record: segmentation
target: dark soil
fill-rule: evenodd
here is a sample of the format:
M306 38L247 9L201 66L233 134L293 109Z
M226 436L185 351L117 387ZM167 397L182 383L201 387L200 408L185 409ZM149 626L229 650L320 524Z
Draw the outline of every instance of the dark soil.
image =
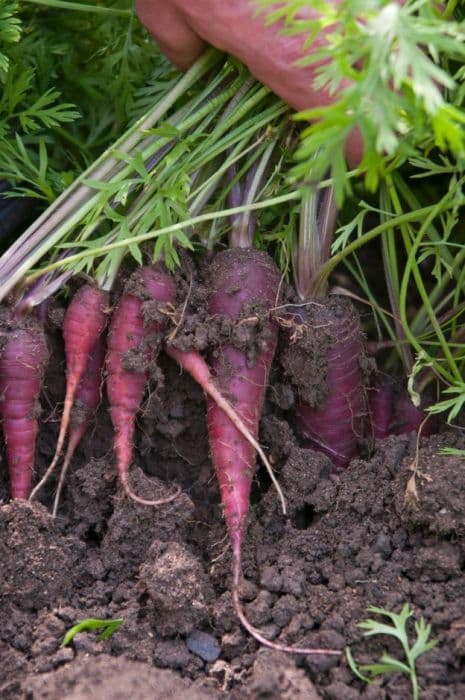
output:
M149 498L170 493L175 483L184 489L177 501L158 509L140 506L124 497L118 487L111 452L111 429L107 408L103 406L94 430L82 443L71 468L56 521L47 513L53 499L54 482L41 495L42 503L7 503L7 479L3 469L0 478L0 644L0 697L4 700L131 700L233 698L331 700L406 700L412 696L407 678L394 673L371 687L354 678L343 657L295 657L264 650L242 630L233 613L230 595L230 557L217 489L208 456L202 392L170 362L164 359L165 382L148 400L139 420L136 455L137 462L130 474L135 492ZM451 431L423 440L417 459L416 496L405 497L415 455L415 438L397 435L381 442L370 461L354 460L346 470L334 475L327 456L299 447L285 419L273 415L269 404L262 422L261 440L268 448L288 503L288 518L280 514L278 498L260 470L254 484L251 516L243 557L244 575L243 599L249 619L270 637L291 644L342 649L349 644L357 662L375 662L384 649L403 659L399 644L386 637L364 638L356 623L366 618L368 604L399 612L404 603L410 603L416 620L424 616L439 644L417 661L422 699L465 698L465 604L463 571L465 558L465 463L457 457L437 455L441 446L465 447L465 438ZM42 400L42 426L38 448L39 477L53 455L63 392L64 368L55 359ZM88 617L123 618L124 622L108 640L98 641L96 632L78 634L67 648L60 645L67 628ZM60 357L57 341L52 356Z

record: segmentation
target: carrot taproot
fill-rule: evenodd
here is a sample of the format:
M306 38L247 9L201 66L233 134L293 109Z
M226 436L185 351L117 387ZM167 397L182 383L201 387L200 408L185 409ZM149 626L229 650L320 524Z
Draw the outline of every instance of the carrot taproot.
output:
M55 468L61 455L69 425L71 413L77 389L84 373L89 359L89 354L106 327L108 315L108 293L103 290L91 285L85 285L80 287L72 299L66 311L63 322L63 337L65 346L66 368L66 389L60 428L54 455L50 464L42 478L31 492L30 500L34 498L37 493L48 480Z
M256 336L255 357L249 359L250 347L237 347L230 343L224 343L209 357L209 364L215 381L222 394L227 397L252 434L256 439L272 360L276 349L278 326L269 320L269 312L276 304L279 297L280 274L270 257L261 251L245 248L233 248L217 254L211 266L208 311L211 316L220 316L233 320L232 328L249 327L253 334L261 326L260 332ZM218 480L225 517L235 556L239 553L245 533L248 515L250 490L254 472L255 456L253 446L246 442L216 402L208 399L207 416L212 459ZM244 332L246 344L251 334Z
M8 333L0 355L0 413L6 445L6 456L9 470L11 499L27 499L30 492L35 456L35 448L38 431L37 410L37 401L42 387L45 368L48 357L47 345L43 329L29 320L28 326L11 329Z
M52 515L54 518L57 512L61 494L67 472L77 447L87 431L90 422L101 401L103 372L106 350L104 334L101 334L97 340L89 355L87 365L76 392L72 412L70 418L70 423L67 446L53 504Z
M207 394L207 418L211 455L219 486L224 515L232 547L232 597L235 610L241 623L256 640L271 648L292 653L341 654L337 651L292 647L268 640L246 617L240 600L241 562L242 547L246 532L249 510L250 492L255 466L255 448L269 374L277 342L278 326L270 317L270 310L276 306L280 296L280 274L268 254L249 248L232 248L217 254L210 266L208 311L213 323L215 318L226 329L225 336L209 357L208 364L195 351L184 351L168 346L167 352L198 381ZM246 437L249 432L254 440Z
M337 216L337 207L332 187L321 189L311 185L303 189L299 230L296 245L293 249L293 265L297 302L288 306L281 315L288 340L281 355L282 366L295 394L294 416L296 429L303 439L305 446L324 452L338 468L345 467L357 453L359 440L363 439L368 411L363 365L365 356L364 341L358 314L347 296L328 295L328 276L321 277L321 270L330 257Z
M143 505L160 505L169 502L179 495L179 489L171 496L156 500L147 500L134 494L129 483L129 469L132 459L136 416L139 410L149 375L149 364L155 360L162 342L166 319L152 320L148 319L144 321L143 310L144 300L151 300L163 304L175 303L175 286L170 276L161 268L146 266L139 269L129 281L112 317L107 340L106 371L107 394L109 399L111 419L115 430L114 445L118 474L124 490L131 499Z
M253 435L257 437L270 370L277 344L278 326L271 318L270 311L279 304L281 275L269 256L264 252L249 248L232 248L217 254L210 269L211 290L208 306L209 313L231 319L237 329L244 325L255 326L255 354L250 356L250 339L242 349L226 341L210 358L210 365L216 383ZM218 404L209 399L207 418L212 458L219 485L225 518L232 547L232 598L235 611L244 628L261 644L277 650L300 654L341 654L334 650L294 647L269 640L248 620L240 601L240 585L242 573L241 559L242 547L246 532L255 458L253 447L240 434Z

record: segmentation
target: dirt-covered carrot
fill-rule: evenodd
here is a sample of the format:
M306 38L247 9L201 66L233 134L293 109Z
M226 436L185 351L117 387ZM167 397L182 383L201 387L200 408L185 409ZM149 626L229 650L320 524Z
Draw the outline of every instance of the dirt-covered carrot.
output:
M270 320L270 312L276 305L279 298L280 273L267 254L250 248L232 248L217 254L210 269L210 292L208 310L212 317L227 319L230 323L231 337L236 337L236 343L224 342L210 355L209 363L213 377L222 394L228 399L256 439L270 370L277 343L278 326ZM255 452L218 404L209 398L207 417L212 459L219 485L225 518L232 546L233 558L233 574L232 595L237 614L246 628L261 642L269 644L244 616L239 597L239 588L241 572L241 551L247 527L252 479L255 471ZM242 341L238 341L242 330Z
M108 334L106 363L107 383L107 391L110 407L110 414L115 431L114 448L120 481L127 495L137 502L146 505L158 505L169 502L178 495L178 491L172 496L154 501L143 499L132 492L129 482L129 469L132 459L136 416L140 408L149 375L150 363L155 360L162 343L167 317L160 314L158 309L152 307L150 311L151 319L146 313L144 319L144 301L161 304L173 304L176 296L175 287L171 278L165 271L157 267L147 266L140 269L131 277L113 314Z
M421 428L421 437L426 437L434 433L438 429L436 416L430 414L425 410L428 404L424 402L419 406L414 405L407 391L396 385L394 379L385 376L380 382L379 378L368 390L369 418L371 434L374 439L382 439L394 434L399 435L413 432L418 433Z
M281 274L266 253L249 248L232 248L217 255L210 267L210 292L208 308L212 318L222 319L222 326L229 321L228 340L224 340L210 356L209 362L215 382L255 438L257 437L270 370L277 343L278 327L271 317L271 311L279 304ZM232 597L235 610L241 623L256 640L269 647L292 653L338 654L329 650L293 647L268 640L246 617L240 600L241 560L242 545L246 534L250 502L250 491L255 468L255 452L220 406L209 397L207 419L212 459L219 485L225 518L232 546L233 565Z
M241 549L247 526L251 485L255 467L255 447L269 374L277 343L278 327L271 319L270 312L276 305L280 296L280 272L268 255L251 247L256 221L244 215L231 219L230 248L217 254L210 265L208 279L208 314L222 336L208 358L208 368L204 373L213 378L214 384L253 437L253 441L247 440L221 404L207 391L207 419L212 459L219 485L225 518L233 550L234 568L233 597L240 610L238 589L241 567ZM231 207L254 196L272 151L270 146L261 162L261 172L254 166L245 193L241 182L233 185L229 197ZM204 377L191 371L194 377L205 387ZM235 169L231 167L229 175L231 182L236 177ZM178 361L186 368L185 361L178 357Z
M255 468L255 448L267 385L278 336L278 325L272 320L272 311L280 302L281 273L267 254L250 247L255 225L250 225L249 216L232 222L230 241L231 248L217 254L209 266L207 286L209 323L218 329L218 337L209 354L208 365L201 368L191 353L167 347L168 353L190 372L207 393L207 418L211 455L219 485L224 514L232 547L233 563L232 595L234 607L240 621L250 634L261 643L272 648L293 653L341 653L325 650L290 647L267 639L247 620L240 599L241 563L242 547L246 532L250 503L250 491ZM215 386L227 403L227 408L206 388L212 384L212 378ZM253 441L246 439L244 432L234 419L234 413L253 436ZM253 183L249 183L249 191L238 196L245 198L250 197ZM257 168L257 180L261 176Z
M364 376L362 368L364 360L364 340L358 315L347 297L326 295L326 288L316 288L315 282L319 270L329 257L336 217L336 208L331 188L320 194L311 188L303 198L299 239L294 251L294 273L298 298L297 305L289 307L283 318L287 336L287 343L282 355L282 361L285 372L295 390L295 420L297 429L308 445L326 453L337 467L345 467L356 454L368 413Z
M65 347L67 382L63 413L56 451L57 455L61 452L66 434L68 429L71 412L77 390L88 364L91 353L107 324L109 303L108 293L94 286L86 285L78 290L71 301L66 312L63 323L63 335Z
M63 411L55 453L51 463L40 481L31 492L31 499L46 482L55 468L61 454L69 426L70 417L77 389L88 364L90 353L104 330L107 323L108 313L108 293L95 286L84 285L74 295L66 311L63 323L63 335L65 347L66 367L66 388Z
M37 402L42 386L44 372L48 356L46 340L41 326L30 319L24 326L8 331L5 338L0 357L0 413L6 445L6 454L10 478L11 498L16 499L25 499L29 497L34 464L36 439L38 431L37 410Z
M101 334L90 353L85 371L82 377L75 395L73 408L71 414L68 441L63 463L53 505L52 516L56 516L61 493L67 472L77 446L87 431L91 420L101 400L102 390L103 371L106 349L104 334Z
M217 254L210 269L210 292L208 311L211 316L230 320L232 337L236 336L236 344L225 342L210 356L209 363L213 377L221 392L231 403L256 439L272 360L276 349L278 326L270 320L270 310L274 308L279 297L280 273L267 254L250 248L233 248ZM246 529L249 507L249 495L255 467L255 454L253 448L236 429L220 407L208 398L208 425L212 458L219 484L225 516L235 556L239 554Z
M298 329L298 338L289 344L283 356L286 371L296 390L295 423L301 436L317 449L328 455L337 467L345 467L356 454L359 442L362 437L367 408L361 364L364 353L363 337L358 316L349 300L345 297L331 296L308 304L292 316L294 327Z

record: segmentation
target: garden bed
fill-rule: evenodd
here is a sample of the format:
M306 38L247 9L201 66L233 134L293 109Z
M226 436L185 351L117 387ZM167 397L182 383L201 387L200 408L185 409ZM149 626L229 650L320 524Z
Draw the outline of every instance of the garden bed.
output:
M124 496L115 465L114 432L106 396L71 463L55 520L51 515L58 483L55 473L32 503L8 500L30 493L15 491L2 446L0 476L0 698L34 700L197 698L406 699L413 696L409 677L395 672L367 686L348 664L348 646L358 664L376 663L383 653L404 661L400 642L386 635L365 637L359 622L386 612L411 611L408 630L411 643L423 623L436 644L417 659L421 699L465 698L465 605L463 591L465 512L465 443L463 427L465 399L463 340L465 250L461 228L465 204L463 78L465 20L458 2L432 9L428 3L361 3L357 22L350 3L339 4L338 50L320 45L313 88L330 88L333 100L317 112L299 115L312 125L301 131L289 118L289 109L234 60L210 49L181 77L156 50L126 1L89 3L36 3L7 3L0 55L0 79L5 95L0 110L0 263L1 335L36 316L46 319L49 361L40 403L34 484L42 478L55 453L65 390L62 320L76 287L92 280L103 292L105 317L118 304L124 283L135 267L162 260L177 277L178 298L163 310L164 351L199 349L221 391L232 397L215 364L219 356L229 371L227 344L249 352L239 381L261 389L258 378L242 376L270 338L269 309L281 325L279 345L293 344L310 318L310 356L302 355L302 381L287 384L300 365L294 353L277 352L270 378L264 370L263 386L269 384L259 435L289 506L285 517L268 471L257 465L242 561L245 580L239 593L249 622L280 645L340 650L340 655L288 655L265 649L240 626L231 596L231 540L240 528L228 517L229 538L210 457L203 391L160 350L160 367L142 346L122 350L116 359L150 374L151 384L138 418L130 480L135 493L147 499L169 497L179 485L179 497L158 509L140 505ZM270 252L282 276L278 291L248 301L238 318L211 302L214 284L203 284L214 253L230 245ZM320 304L329 291L350 296L360 311L367 354L350 344L358 332L350 320L343 334L328 331L337 310L323 319L307 311L280 314L282 304ZM426 405L443 420L440 431L418 441L416 432L373 442L373 433L402 432L415 395L420 406L411 425L418 429ZM22 336L4 344L20 380L40 344ZM95 630L79 633L64 647L64 633L88 618L123 621L104 641ZM365 153L360 172L348 172L343 158L353 127L361 134ZM328 406L329 444L304 424L303 415L316 419ZM9 415L2 411L4 441L10 442L10 472L25 441L7 433ZM22 394L3 368L1 399L8 408ZM40 368L25 419L33 435ZM355 441L347 453L335 444L345 423ZM317 444L341 466L360 450L346 469L337 471L326 455L306 448ZM343 420L334 406L359 392ZM347 349L355 364L334 369ZM239 272L227 294L246 286ZM215 464L224 493L232 487ZM236 453L246 483L249 464ZM342 381L329 398L333 373ZM111 362L106 363L106 389L112 381ZM431 433L436 415L419 428ZM286 32L295 30L289 15Z
M84 698L244 698L407 699L411 693L408 679L397 674L384 678L381 685L366 686L353 677L344 657L289 656L261 648L241 628L233 612L230 594L230 553L215 480L209 459L202 392L167 359L165 388L150 396L139 421L136 462L130 477L137 492L149 497L170 491L174 481L184 489L176 501L160 509L138 506L120 493L112 457L112 431L106 406L101 409L95 429L85 438L74 461L56 521L49 516L54 484L42 492L42 503L7 502L6 472L2 469L0 520L1 589L0 594L0 694L3 699L60 700ZM277 495L260 470L254 484L251 517L242 561L247 582L242 593L249 619L271 637L288 643L342 649L349 644L357 662L375 662L385 648L402 659L400 646L386 637L364 638L356 624L367 617L368 604L396 611L409 602L416 620L423 615L439 644L417 661L422 699L461 698L465 692L465 602L463 591L465 512L465 472L461 458L437 454L441 446L465 447L465 440L456 432L445 432L421 441L416 478L418 503L404 500L416 448L415 436L394 436L381 442L370 460L354 460L347 470L335 474L326 456L300 448L283 415L269 398L261 428L261 442L268 447L289 506L288 518L281 516ZM53 364L47 377L38 450L38 472L45 470L54 450L59 418L52 410L63 398L64 370L60 362L61 348L56 340ZM110 638L100 643L95 633L80 633L68 647L61 646L65 631L84 618L123 618L124 622ZM193 632L206 632L203 652ZM198 653L214 658L205 662Z

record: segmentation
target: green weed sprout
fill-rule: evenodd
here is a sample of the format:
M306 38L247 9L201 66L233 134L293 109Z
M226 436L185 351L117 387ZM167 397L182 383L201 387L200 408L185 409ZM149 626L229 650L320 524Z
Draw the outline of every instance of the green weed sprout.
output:
M465 450L463 449L456 448L450 447L444 447L439 449L439 454L443 455L456 456L465 459Z
M380 622L373 619L367 619L356 626L364 630L365 637L382 634L396 638L401 643L405 657L404 662L384 652L378 662L371 664L357 665L352 655L350 647L346 647L346 657L350 668L357 677L367 683L372 683L375 678L384 674L398 672L406 674L410 679L411 683L413 700L419 700L419 689L415 663L418 657L434 648L438 641L429 639L431 631L431 625L426 623L423 617L414 623L416 638L412 646L409 642L407 628L407 623L413 613L408 604L404 604L400 613L397 614L374 606L368 606L368 611L389 619L392 624Z
M81 632L86 631L86 632L103 629L98 638L100 642L110 637L123 622L123 618L118 618L106 620L103 619L87 618L78 623L69 629L65 635L61 646L67 646L74 639L75 635Z

